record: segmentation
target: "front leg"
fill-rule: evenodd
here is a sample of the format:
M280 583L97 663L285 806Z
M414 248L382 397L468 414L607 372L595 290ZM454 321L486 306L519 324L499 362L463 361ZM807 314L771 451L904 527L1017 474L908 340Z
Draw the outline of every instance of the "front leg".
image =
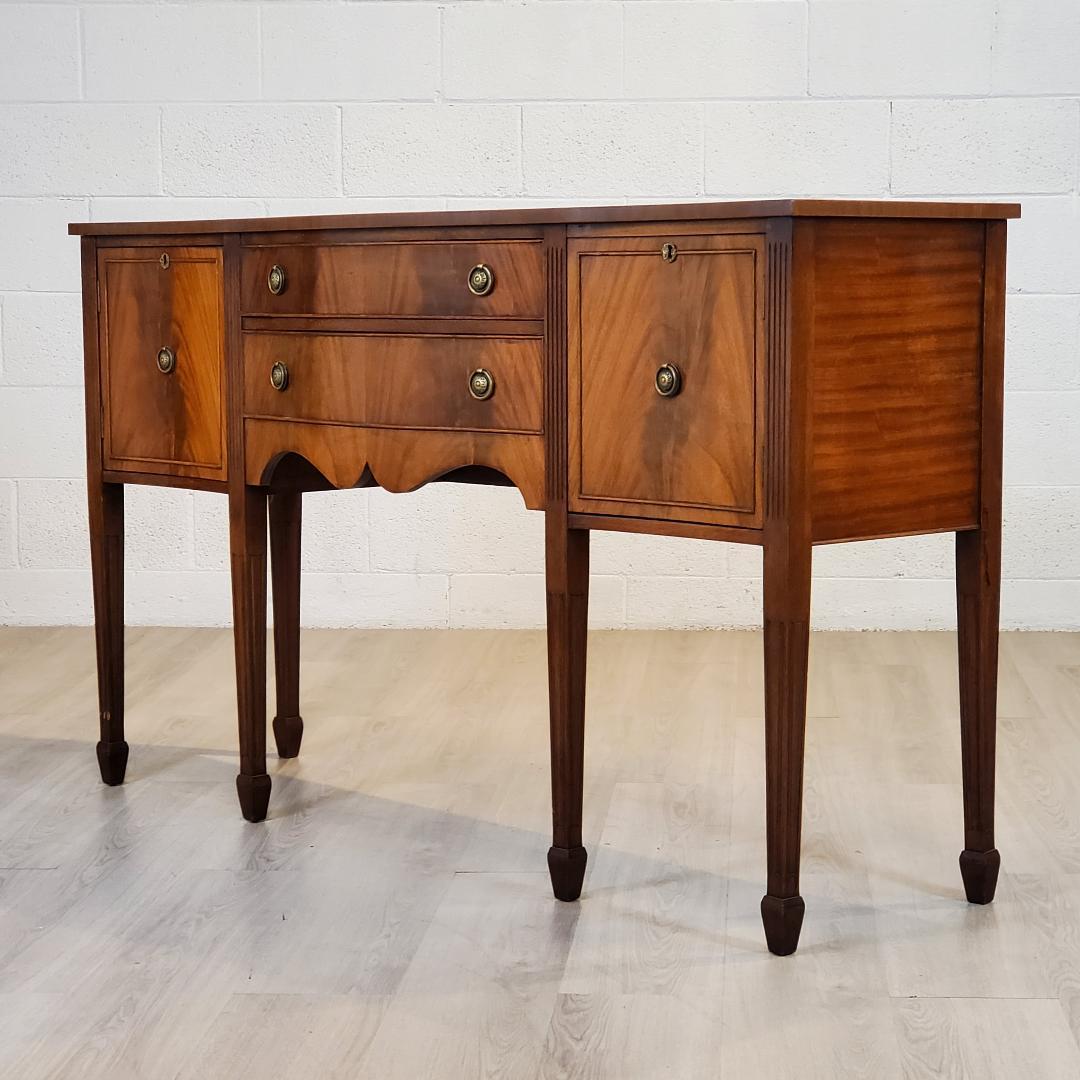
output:
M803 780L810 609L811 549L808 542L794 541L778 529L779 537L766 539L764 563L764 638L767 848L767 891L761 902L761 912L769 951L786 956L796 950L806 907L799 891Z
M553 843L547 856L554 896L563 901L575 901L580 895L588 856L582 842L583 765L589 554L589 532L568 528L565 513L550 509L546 515L546 569L548 669L552 785Z
M237 789L243 816L250 822L262 821L266 817L272 781L266 771L266 558L267 498L265 490L244 485L230 490L230 531L234 632L240 753L240 772L237 778Z
M276 711L273 721L273 729L279 758L298 757L303 733L303 723L299 706L300 610L301 580L301 523L302 497L299 492L273 493L269 499L269 517L276 693Z
M124 484L104 483L92 468L88 480L89 516L99 703L99 739L96 750L102 781L114 787L123 783L129 751L124 732Z

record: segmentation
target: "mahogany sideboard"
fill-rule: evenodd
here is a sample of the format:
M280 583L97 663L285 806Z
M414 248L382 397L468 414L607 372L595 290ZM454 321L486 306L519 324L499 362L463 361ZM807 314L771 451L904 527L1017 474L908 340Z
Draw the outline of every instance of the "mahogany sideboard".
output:
M577 900L587 864L581 829L590 530L608 528L763 546L767 879L761 910L768 947L779 955L795 951L804 914L799 877L812 548L816 544L946 531L955 533L964 831L960 868L969 902L992 900L1000 862L993 830L1000 535L1006 220L1020 215L1018 205L787 200L774 201L124 224L72 224L81 237L89 498L100 708L98 759L104 782L119 785L125 776L123 621L124 485L155 484L220 491L229 501L240 759L237 787L244 817L260 822L269 808L265 703L267 536L273 589L277 754L294 757L300 749L299 652L301 497L306 490L377 485L398 493L436 480L515 485L528 508L545 512L553 840L547 860L556 898Z

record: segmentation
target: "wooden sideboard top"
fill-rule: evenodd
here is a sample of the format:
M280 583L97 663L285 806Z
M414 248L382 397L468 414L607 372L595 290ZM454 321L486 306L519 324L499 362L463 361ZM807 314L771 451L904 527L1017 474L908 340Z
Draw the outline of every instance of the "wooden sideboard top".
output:
M69 225L69 234L121 236L130 235L222 233L452 226L578 224L777 217L842 217L998 220L1020 217L1020 205L1013 203L986 203L873 200L778 199L770 200L663 204L437 211L148 222L76 222Z

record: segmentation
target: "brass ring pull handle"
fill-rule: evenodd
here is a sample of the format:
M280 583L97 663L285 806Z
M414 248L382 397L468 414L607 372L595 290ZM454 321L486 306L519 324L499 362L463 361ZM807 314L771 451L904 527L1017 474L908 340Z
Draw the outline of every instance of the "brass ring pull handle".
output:
M479 263L470 270L468 278L468 287L470 292L477 296L484 296L490 294L494 287L494 272L487 264Z
M270 372L270 382L272 387L277 391L282 392L286 390L289 384L289 372L285 363L278 361L272 365Z
M176 367L176 355L174 351L167 346L163 346L157 353L156 358L156 364L159 371L163 374L167 375L173 373Z
M654 381L656 390L659 395L666 398L671 398L678 395L682 387L682 378L679 369L673 364L664 364L657 370Z
M287 275L284 267L278 264L274 264L269 270L267 278L267 285L270 292L274 295L281 295L285 290L287 286Z
M492 397L495 391L495 380L491 373L485 369L479 367L470 374L468 387L469 392L474 399L483 401Z

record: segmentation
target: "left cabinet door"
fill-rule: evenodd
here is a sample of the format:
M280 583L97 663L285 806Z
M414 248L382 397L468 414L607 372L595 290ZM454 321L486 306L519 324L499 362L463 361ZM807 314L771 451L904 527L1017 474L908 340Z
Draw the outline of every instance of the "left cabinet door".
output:
M219 246L101 248L98 258L98 289L105 468L117 470L225 480L225 464L223 255Z

